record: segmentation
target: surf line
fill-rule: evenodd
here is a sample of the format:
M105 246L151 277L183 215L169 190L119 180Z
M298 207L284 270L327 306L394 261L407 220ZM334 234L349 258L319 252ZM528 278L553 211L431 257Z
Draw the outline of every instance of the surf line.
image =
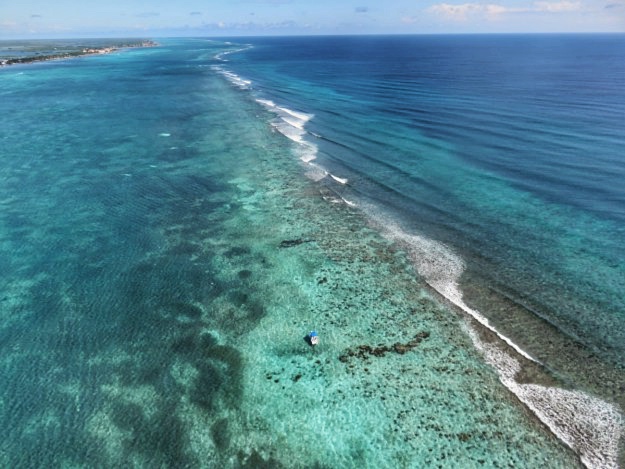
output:
M583 392L516 381L515 377L522 365L512 354L494 345L483 342L469 322L465 321L463 326L477 349L498 374L500 382L542 421L558 439L568 446L579 456L582 463L589 468L618 468L619 441L625 433L625 420L619 407ZM464 303L458 283L464 269L464 261L444 244L424 237L404 232L396 223L384 216L372 206L364 206L366 214L386 238L404 247L417 271L434 290L495 334L521 356L535 363L542 364L523 350L510 339L496 330L484 316Z
M228 71L217 65L212 65L211 69L222 75L233 85L241 89L249 89L252 83L250 80L246 80L234 73Z
M326 177L329 177L336 182L342 185L348 185L348 179L340 177L331 173L321 166L314 162L317 158L318 148L316 144L305 139L305 136L309 134L305 127L308 121L312 119L314 115L290 109L286 107L278 105L271 100L259 98L255 101L278 117L272 124L277 131L299 145L296 150L300 160L308 166L308 170L305 175L316 182ZM350 205L354 205L353 203L346 200L341 197L341 199Z
M304 139L308 133L305 127L306 123L313 118L315 114L309 114L293 110L283 106L279 106L270 99L255 98L256 102L277 116L277 120L271 124L281 134L298 144L297 152L301 161L310 167L305 176L315 181L328 177L343 186L348 184L348 179L333 174L313 161L317 159L318 145ZM212 69L223 76L233 85L244 90L250 90L253 81L244 78L233 72L226 69L220 65L211 65ZM214 55L213 59L223 63L228 61L224 56L252 49L254 45L248 44L240 48L220 52ZM346 200L343 196L338 196L348 205L355 207L356 203Z
M375 215L376 210L365 210L369 216L379 227L385 237L390 240L406 247L413 263L417 268L418 272L432 288L453 304L467 313L483 326L494 333L509 346L526 359L535 363L542 364L530 355L508 337L502 334L478 311L469 307L462 299L462 294L458 286L458 282L465 268L463 260L443 244L420 236L408 234L393 222L380 215Z
M245 51L250 49L254 47L253 46L248 44L243 47L237 49L229 50L228 50L215 54L213 58L216 60L223 62L227 62L228 60L224 58L225 56L236 53ZM227 45L232 45L232 43L228 42L224 43ZM215 41L210 41L213 42Z
M557 438L578 454L582 463L589 468L603 468L618 469L619 441L624 432L622 415L618 407L614 405L582 392L536 384L518 383L514 377L521 370L521 365L517 359L494 345L483 342L474 329L465 323L466 331L472 340L474 345L483 355L487 363L497 370L501 382L528 408L542 421Z

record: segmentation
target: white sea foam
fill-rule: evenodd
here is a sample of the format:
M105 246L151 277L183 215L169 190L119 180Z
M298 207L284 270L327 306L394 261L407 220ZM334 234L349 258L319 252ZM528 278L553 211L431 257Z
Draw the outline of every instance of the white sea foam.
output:
M244 51L249 49L253 46L249 45L248 46L237 49L226 51L221 52L212 57L216 60L224 62L225 62L229 61L223 57L235 53ZM227 45L231 45L231 43L226 43Z
M314 117L312 114L307 114L276 105L273 101L265 99L256 99L256 101L267 109L275 114L278 118L271 124L275 129L286 137L299 144L303 147L298 150L302 161L307 162L315 160L317 152L317 146L304 140L307 133L305 129L305 124Z
M330 173L328 173L331 178L336 181L343 185L347 184L348 180L349 179L343 178L341 178Z
M515 377L521 366L517 358L495 346L483 342L467 322L467 328L475 346L483 353L487 362L496 369L503 384L511 391L562 441L579 454L583 463L589 468L617 468L618 443L625 430L623 418L619 408L585 393L534 384L520 384L515 381ZM365 210L387 238L405 247L418 272L432 288L470 315L485 327L492 331L520 355L532 361L537 362L511 340L496 330L484 316L464 303L458 283L465 266L463 260L444 244L416 235L406 233L394 223L368 206Z
M272 126L282 134L293 141L297 143L303 143L304 135L306 134L305 130L290 125L284 121L280 120L272 123Z
M242 88L246 88L250 86L252 82L248 80L242 78L236 74L230 72L224 71L223 74L234 84Z
M324 170L315 165L311 165L306 169L305 174L305 176L310 179L316 182L317 182L323 179L327 176L327 172Z
M242 89L248 89L252 83L250 80L245 79L234 73L226 70L219 66L213 65L211 68L225 77L234 85Z
M304 127L306 122L298 119L289 118L288 116L282 116L281 119L282 120L286 123L301 130L304 130Z
M274 102L270 100L260 99L256 99L256 103L257 102L268 108L268 109L275 108L276 106Z
M315 116L312 114L308 114L300 112L295 111L284 107L277 107L278 110L291 116L294 117L303 123L305 123L312 119Z
M315 115L293 110L283 106L277 105L273 100L256 98L257 102L276 115L276 119L272 123L273 128L286 137L298 144L295 148L294 152L302 162L306 164L305 176L310 179L316 182L321 180L329 176L335 181L343 185L348 184L348 179L336 176L314 162L317 158L318 152L318 146L314 143L306 139L306 136L311 134L305 129L306 125ZM342 198L335 201L339 202L342 201L350 205L356 205Z
M300 152L300 160L304 162L305 163L310 163L310 162L315 160L316 158L316 146L311 145L310 147L311 151L309 152Z
M536 362L533 358L510 339L496 330L480 312L468 306L463 300L463 296L458 284L465 267L463 260L444 244L421 236L404 232L399 226L379 215L375 215L375 211L371 210L369 214L373 220L381 226L384 234L388 238L405 246L418 272L432 288L448 300L469 314L481 324L493 332L523 357Z
M494 345L482 342L471 326L467 325L468 332L476 348L482 352L487 362L498 371L501 382L509 389L562 441L579 454L583 464L590 468L618 468L618 443L624 431L623 417L617 406L603 401L586 393L533 384L523 384L516 382L515 375L520 371L521 367L517 359Z

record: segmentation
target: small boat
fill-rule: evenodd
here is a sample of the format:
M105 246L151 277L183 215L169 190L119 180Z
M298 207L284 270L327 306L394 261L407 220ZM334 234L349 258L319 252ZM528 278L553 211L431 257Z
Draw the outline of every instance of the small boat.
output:
M310 345L313 346L317 345L319 342L319 337L316 331L311 331L308 336L309 342Z

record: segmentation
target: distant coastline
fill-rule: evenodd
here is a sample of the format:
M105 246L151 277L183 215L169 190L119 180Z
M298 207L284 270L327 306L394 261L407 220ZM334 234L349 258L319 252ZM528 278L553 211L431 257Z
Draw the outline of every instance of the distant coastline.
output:
M142 40L137 42L116 44L105 46L91 47L87 46L77 50L66 51L50 54L39 54L20 57L4 58L0 58L0 67L8 66L18 64L26 64L45 61L58 60L78 57L92 55L108 54L121 49L131 48L154 47L159 44L151 40Z

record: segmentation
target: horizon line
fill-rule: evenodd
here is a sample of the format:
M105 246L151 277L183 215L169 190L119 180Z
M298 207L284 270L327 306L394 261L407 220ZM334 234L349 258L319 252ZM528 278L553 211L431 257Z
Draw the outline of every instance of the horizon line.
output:
M0 37L0 42L4 41L27 40L63 40L106 39L167 39L204 38L208 39L217 38L258 38L321 37L363 37L416 36L497 36L506 35L511 36L515 35L532 36L551 35L549 36L563 35L625 35L625 32L619 31L581 31L577 32L573 31L568 32L556 31L551 32L439 32L417 33L347 33L343 34L339 33L331 34L248 34L196 35L115 35L59 36L38 37L30 36Z

